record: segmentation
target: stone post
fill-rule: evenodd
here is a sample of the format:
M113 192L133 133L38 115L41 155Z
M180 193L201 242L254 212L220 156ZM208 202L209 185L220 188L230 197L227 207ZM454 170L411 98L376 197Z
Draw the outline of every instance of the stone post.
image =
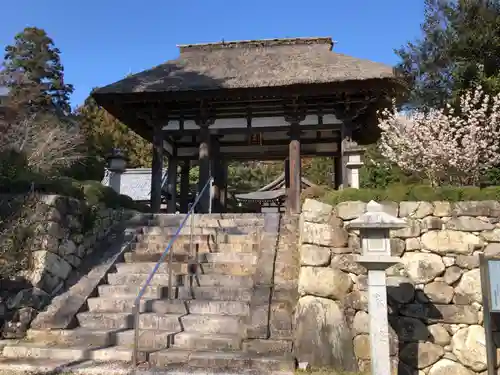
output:
M367 206L367 212L347 225L349 229L359 229L362 243L362 254L357 261L368 270L368 310L370 318L369 328L370 332L371 362L371 375L391 375L389 343L389 334L387 313L387 291L385 270L400 261L400 258L391 256L389 230L406 227L405 221L383 212L382 206L372 200Z
M113 149L110 155L107 160L108 162L108 169L110 173L109 180L109 186L118 193L120 193L121 187L121 177L124 172L126 168L126 159L123 153L118 149Z

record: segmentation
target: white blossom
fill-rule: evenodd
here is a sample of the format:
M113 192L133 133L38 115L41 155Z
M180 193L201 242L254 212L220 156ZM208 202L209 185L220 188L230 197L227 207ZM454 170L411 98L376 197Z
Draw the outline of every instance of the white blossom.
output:
M481 172L488 168L500 164L499 136L500 132L500 93L493 97L484 93L480 86L463 94L460 99L460 113L456 113L449 105L446 109L435 109L428 112L412 112L404 114L399 113L395 106L380 113L379 126L382 131L379 148L383 156L400 167L404 171L422 175L428 179L433 185L448 184L475 185L479 182Z

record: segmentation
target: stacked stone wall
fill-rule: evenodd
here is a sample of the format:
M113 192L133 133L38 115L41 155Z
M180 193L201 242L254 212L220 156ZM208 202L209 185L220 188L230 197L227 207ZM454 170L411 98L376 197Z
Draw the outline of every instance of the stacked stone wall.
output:
M22 249L12 249L12 251L25 253L28 260L26 265L14 278L0 278L0 324L2 328L2 336L6 338L21 337L37 313L45 308L54 296L67 288L72 279L78 276L82 263L92 257L97 244L105 237L113 226L128 217L131 212L120 209L112 209L101 206L90 206L84 201L57 195L37 196L32 212L17 224L19 228L12 232L3 233L2 240L4 244L12 240L9 236L14 236L21 232L26 233L27 238L20 245Z
M394 374L471 375L486 371L486 356L479 263L479 253L490 257L500 257L500 203L495 201L475 202L380 202L388 214L406 219L408 227L390 232L392 254L401 258L401 262L387 270L388 300L388 316L390 327L390 352ZM359 232L345 229L347 223L366 212L366 202L344 202L334 207L312 200L306 200L301 217L299 300L295 310L294 329L296 355L299 361L306 361L315 366L331 366L348 370L368 371L370 367L369 319L367 301L367 271L355 261L360 251ZM500 342L500 335L495 334L495 340Z

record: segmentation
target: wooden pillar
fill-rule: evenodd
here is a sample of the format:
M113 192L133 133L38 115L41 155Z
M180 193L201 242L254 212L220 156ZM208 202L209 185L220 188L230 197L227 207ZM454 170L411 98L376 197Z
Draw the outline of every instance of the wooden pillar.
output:
M176 154L176 150L174 148L174 154L170 156L168 160L167 181L167 190L168 194L167 207L167 213L175 213L177 210L177 172L178 162Z
M339 155L338 157L334 157L334 173L333 180L334 188L338 190L342 189L343 177L343 170L342 159Z
M301 210L300 204L301 184L301 165L300 142L300 131L298 123L292 123L291 126L289 150L289 175L290 177L288 193L288 209L291 214L299 214Z
M153 150L152 167L151 193L150 202L151 210L154 214L160 212L161 206L161 196L163 165L163 139L161 126L154 126L153 143L152 152Z
M208 127L209 126L205 125L200 127L199 162L199 175L198 192L200 195L203 188L204 188L211 175L210 135ZM210 204L210 189L211 188L207 187L199 198L199 202L197 208L197 212L202 213L208 213Z
M285 188L288 190L290 186L290 164L288 156L285 160L284 165L285 183Z
M190 164L190 160L187 159L182 162L181 168L180 191L180 210L183 214L188 212L189 198L189 191L190 187L189 182Z
M220 198L221 212L227 212L227 195L228 173L228 164L226 160L222 159L221 160L220 172L221 174L221 185Z
M213 193L212 212L217 213L222 212L221 200L222 182L222 168L220 150L220 145L219 140L217 136L211 136L211 151L212 167L211 171L214 178Z

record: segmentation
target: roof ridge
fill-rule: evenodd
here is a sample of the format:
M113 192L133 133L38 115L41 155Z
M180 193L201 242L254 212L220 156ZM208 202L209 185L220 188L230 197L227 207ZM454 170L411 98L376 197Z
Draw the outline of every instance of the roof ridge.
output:
M194 51L206 51L222 49L239 48L275 47L278 46L301 45L306 45L323 44L330 45L330 50L336 42L330 37L297 37L295 38L285 38L263 39L226 41L206 43L184 44L176 45L180 49L180 53Z

